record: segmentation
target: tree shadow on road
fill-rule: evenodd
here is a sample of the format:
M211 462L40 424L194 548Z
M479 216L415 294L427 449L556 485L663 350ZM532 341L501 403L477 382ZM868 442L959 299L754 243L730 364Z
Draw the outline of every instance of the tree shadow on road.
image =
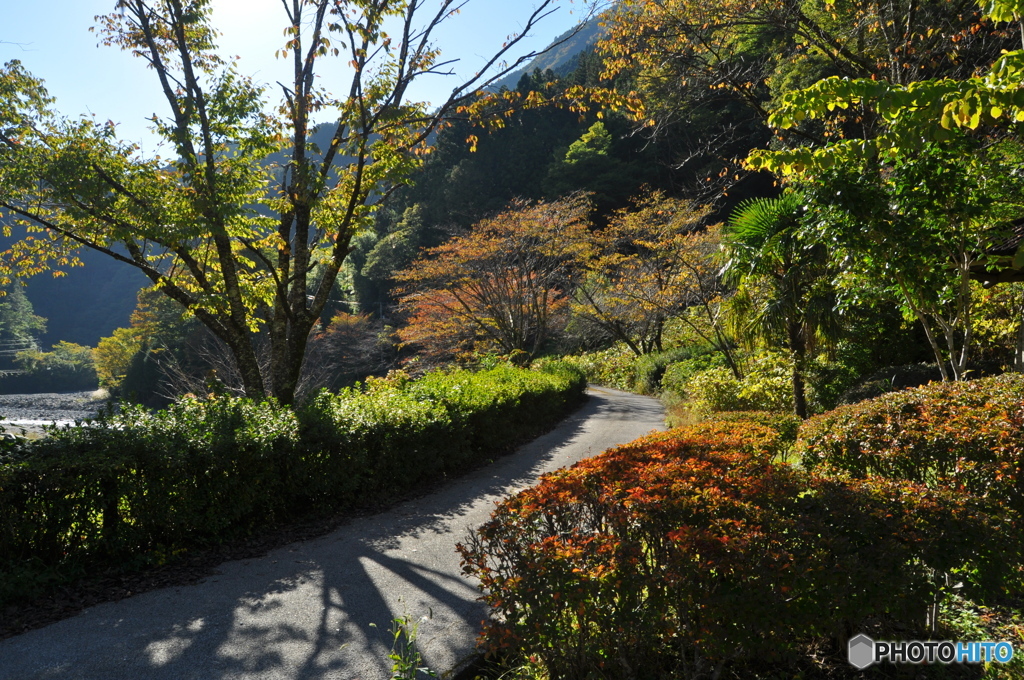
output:
M390 630L392 619L405 616L420 621L419 645L434 668L450 669L471 652L480 621L487 615L474 583L462 576L454 545L488 517L494 502L534 482L539 474L597 452L587 449L588 431L595 420L636 430L638 423L657 423L663 416L656 401L597 393L580 409L552 431L519 448L515 453L443 485L432 493L401 503L383 513L356 518L326 536L285 546L261 558L225 563L216 575L195 586L166 589L98 607L80 616L0 643L0 678L172 679L259 678L306 680L390 677Z

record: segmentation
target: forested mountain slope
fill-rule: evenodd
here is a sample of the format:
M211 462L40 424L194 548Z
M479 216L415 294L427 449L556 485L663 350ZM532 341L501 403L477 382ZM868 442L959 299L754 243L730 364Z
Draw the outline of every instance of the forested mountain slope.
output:
M79 256L85 266L65 268L66 276L55 277L49 273L43 273L27 280L24 291L36 314L47 319L45 332L39 336L41 346L48 347L61 340L94 347L100 338L111 334L115 328L126 326L132 310L135 306L138 290L147 284L147 279L138 271L103 254L82 251ZM19 234L16 228L12 238L0 238L0 251L6 250Z
M591 49L606 31L599 24L597 19L593 19L582 26L577 32L569 31L557 37L552 44L556 46L534 59L522 69L512 73L495 83L491 89L496 91L504 87L514 89L523 75L531 74L536 70L543 72L550 69L557 75L565 75L576 68L579 55Z

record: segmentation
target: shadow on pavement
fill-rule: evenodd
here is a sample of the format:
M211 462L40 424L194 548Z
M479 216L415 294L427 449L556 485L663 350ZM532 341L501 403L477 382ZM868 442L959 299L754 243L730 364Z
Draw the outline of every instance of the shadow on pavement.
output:
M472 650L474 635L486 613L474 584L462 576L454 546L469 530L486 520L495 501L533 482L540 473L593 454L584 435L596 420L635 429L638 423L658 423L664 415L655 400L594 389L588 402L555 429L494 463L448 483L434 493L401 504L381 514L357 518L327 536L287 546L258 559L225 563L218 574L199 584L157 591L95 608L79 616L0 643L0 679L59 678L157 680L163 679L266 678L297 680L390 678L390 629L393 618L408 616L421 621L420 643L434 668L452 668Z

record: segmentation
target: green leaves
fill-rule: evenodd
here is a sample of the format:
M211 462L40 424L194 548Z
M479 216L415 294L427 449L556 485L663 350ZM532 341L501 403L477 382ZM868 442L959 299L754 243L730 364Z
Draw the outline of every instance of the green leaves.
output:
M858 108L871 111L881 119L884 127L869 140L842 139L830 142L822 148L755 152L747 160L747 166L757 170L767 170L796 178L811 178L830 168L837 162L878 159L887 162L906 154L911 154L923 143L948 141L952 130L976 130L984 126L1008 126L1024 120L1024 50L1006 52L992 65L987 74L959 80L945 78L912 82L906 85L871 79L826 78L807 88L786 94L769 118L770 125L785 130L795 126L805 119L830 121L841 112Z
M972 270L986 260L985 251L1005 235L998 226L1016 217L1024 199L1024 185L1016 174L1015 145L1006 143L981 150L976 141L956 131L946 143L919 144L913 154L899 155L885 164L870 159L839 164L827 170L818 167L814 180L804 186L811 209L808 220L814 238L828 244L834 258L843 264L847 289L875 289L903 305L907 318L921 321L938 363L951 369L947 376L957 379L966 364L972 326L972 294L969 283Z
M148 64L167 104L163 117L154 116L155 129L173 149L171 162L144 157L135 146L117 143L112 127L60 119L48 110L49 101L41 85L14 62L0 77L0 205L32 228L47 230L54 237L24 242L10 253L5 272L28 276L69 257L76 247L93 248L139 268L160 290L196 315L231 351L247 394L255 399L271 392L285 402L293 401L309 336L324 310L355 235L369 225L377 205L407 179L428 150L432 132L487 79L479 75L455 88L449 100L434 108L407 98L413 80L436 72L439 54L431 38L450 13L420 14L421 2L303 0L284 4L285 56L293 60L293 80L282 84L283 100L274 107L269 91L240 74L218 55L210 0L122 0L114 13L97 18L103 42L130 52ZM337 97L323 90L317 77L322 58L347 60L349 81ZM270 363L256 357L254 333L269 335ZM524 34L544 16L552 0L542 0L525 24ZM521 40L517 37L496 52L495 62Z
M408 490L443 473L457 474L476 461L494 456L522 437L536 434L556 421L581 398L586 385L580 374L562 366L543 373L504 366L489 371L429 374L415 383L402 373L370 381L363 388L317 395L299 414L274 402L209 395L205 398L188 397L157 413L126 406L119 414L84 427L53 431L48 438L24 445L15 457L0 456L0 604L27 595L8 585L44 569L59 583L75 577L80 569L115 569L159 562L169 555L250 533L282 521L324 513L332 515L360 500ZM61 362L88 348L58 347Z
M979 0L978 4L983 10L985 14L995 22L1004 22L1017 21L1024 13L1024 3L1019 0Z
M29 132L35 123L51 114L48 107L55 101L47 93L41 80L32 77L18 59L6 63L0 73L0 143L0 148L6 150L21 143L21 137Z

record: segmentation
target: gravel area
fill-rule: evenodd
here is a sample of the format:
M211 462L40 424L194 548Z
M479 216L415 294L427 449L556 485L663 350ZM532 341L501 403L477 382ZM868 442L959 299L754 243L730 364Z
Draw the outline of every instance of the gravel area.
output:
M107 403L109 396L104 390L79 392L0 395L0 426L16 434L21 434L20 430L24 429L28 433L41 433L43 426L56 422L58 424L71 424L75 421L94 417L100 408Z

